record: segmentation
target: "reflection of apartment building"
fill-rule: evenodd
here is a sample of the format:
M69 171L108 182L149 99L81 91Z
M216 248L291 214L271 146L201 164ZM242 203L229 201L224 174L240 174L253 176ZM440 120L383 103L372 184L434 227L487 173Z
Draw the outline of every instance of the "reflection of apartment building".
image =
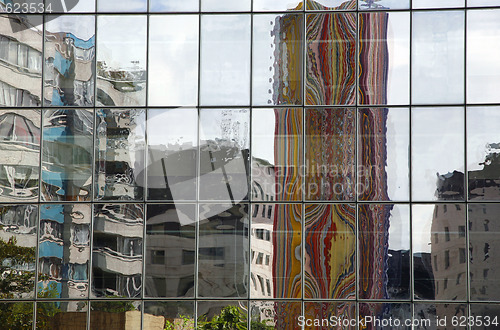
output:
M97 61L97 94L96 103L100 105L115 106L113 105L129 106L140 105L144 102L146 93L146 71L138 65L139 63L133 62L130 68L126 68L114 69L107 66L106 62L102 61Z

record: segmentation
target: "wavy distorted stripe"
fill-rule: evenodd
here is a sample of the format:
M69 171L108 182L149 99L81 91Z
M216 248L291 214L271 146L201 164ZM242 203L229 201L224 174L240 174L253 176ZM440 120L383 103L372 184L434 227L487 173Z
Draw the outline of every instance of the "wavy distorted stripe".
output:
M355 248L356 244L355 237L355 206L347 204L307 204L305 210L305 239L304 272L305 276L304 283L304 298L320 298L349 299L355 297Z

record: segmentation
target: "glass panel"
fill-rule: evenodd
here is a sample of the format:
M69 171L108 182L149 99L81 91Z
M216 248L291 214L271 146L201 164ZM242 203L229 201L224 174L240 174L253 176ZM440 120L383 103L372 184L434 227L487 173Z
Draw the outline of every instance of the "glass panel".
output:
M112 16L99 16L97 23L98 35L97 69L97 95L96 106L144 106L146 101L146 59L147 39L146 35L147 25L147 17L140 15L131 16L123 15L116 15ZM118 6L113 2L102 0L114 7L112 8L127 7L122 5Z
M302 289L301 270L302 263L301 258L302 204L252 204L251 247L251 265L250 292L252 298L301 298Z
M169 106L176 106L197 105L198 97L198 29L199 21L198 16L190 15L170 16L150 16L149 39L149 62L155 73L149 75L149 93L148 98L150 106L158 105Z
M42 165L42 179L41 188L43 201L86 201L91 199L91 193L93 134L93 114L90 110L80 109L68 109L64 110L44 110L43 117L43 142Z
M94 204L92 274L92 293L94 297L106 297L115 298L124 297L129 298L140 297L142 289L143 257L143 249L144 213L143 204Z
M95 0L69 0L71 1L65 0L64 1L58 0L45 0L45 11L47 13L53 12L60 13L72 13L91 12L95 12ZM44 0L38 0L35 2L43 3ZM28 3L33 3L32 1Z
M408 330L412 329L411 323L407 326L405 322L412 322L412 305L408 304L394 303L359 303L359 317L366 322L366 329L389 330ZM422 329L417 326L413 329ZM451 324L451 320L447 321Z
M149 330L158 329L194 329L194 302L190 301L173 301L169 302L161 301L145 301L144 304L143 329Z
M196 109L149 109L147 115L148 157L148 200L196 200L196 191L198 148L198 113Z
M125 328L136 329L141 329L141 301L129 301L92 301L90 307L90 329L108 329L115 325L122 325L124 330Z
M40 138L41 110L25 110L0 110L0 202L37 202L39 193Z
M152 12L195 12L199 10L199 0L185 0L181 1L171 0L150 0L150 6L149 10ZM154 17L150 17L151 20ZM179 33L182 30L178 30ZM154 31L149 31L152 32Z
M36 306L36 329L66 329L83 330L87 329L87 314L88 306L86 301L75 301L63 302L57 301L59 302L38 302Z
M410 0L374 0L376 1L370 0L358 0L359 4L359 9L366 10L376 10L399 9L410 9Z
M499 103L500 99L498 91L500 88L500 64L498 61L498 55L500 52L500 35L497 33L500 29L500 8L493 10L472 10L467 12L467 102L472 103ZM494 0L496 6L500 5L498 1ZM486 52L485 47L488 49Z
M415 299L438 300L465 300L467 284L467 266L465 258L466 241L465 235L461 234L460 227L466 226L466 209L465 204L447 204L425 205L412 205L412 223L414 282L414 289ZM441 316L446 314L437 314Z
M146 234L146 257L145 280L145 295L149 297L194 297L194 284L196 255L195 237L196 227L196 204L148 204L147 209Z
M464 199L464 108L412 108L412 198L417 201L444 200L455 200Z
M499 4L497 0L467 0L467 6L470 7L491 6L498 6Z
M355 265L356 255L356 233L355 206L347 204L306 204L305 209L305 231L304 274L305 278L304 293L304 298L329 299L355 299L356 271Z
M0 318L2 321L2 326L8 329L31 329L33 326L33 313L34 303L30 302L20 302L8 303L2 302L0 305Z
M500 135L496 124L500 119L499 107L480 108L467 108L467 160L469 200L496 200L500 199L500 195L498 177L500 161L498 154L500 147Z
M306 103L310 105L331 105L354 104L356 94L355 83L356 33L356 13L336 13L334 14L308 14L306 23L307 37Z
M242 11L251 11L251 0L200 0L201 4L201 10L205 12L221 12Z
M2 205L0 208L0 254L1 258L0 271L2 275L0 291L0 299L28 299L34 297L35 268L37 237L36 237L38 218L38 207L34 205ZM0 314L6 311L14 305L0 305ZM0 321L8 320L4 315L0 315Z
M197 324L199 328L205 328L209 329L213 327L225 327L229 329L247 329L248 305L247 301L197 301Z
M412 3L413 9L430 8L445 8L464 7L465 5L465 0L442 0L438 1L432 0L412 0Z
M469 243L470 261L469 265L470 269L470 290L471 300L480 301L499 301L498 289L500 286L500 266L496 252L500 246L498 245L500 230L500 204L469 204ZM465 228L463 228L463 235L465 235ZM464 252L464 258L466 253Z
M250 15L203 15L201 19L201 53L200 102L204 105L248 105L250 100L250 40L251 30Z
M40 229L38 259L39 280L37 289L39 298L88 298L88 273L90 254L90 232L91 210L90 204L53 204L40 206Z
M306 109L306 122L305 126L306 132L305 148L306 188L306 199L313 200L354 200L355 152L355 121L356 115L354 109L324 108L322 109Z
M413 329L421 330L426 329L444 329L450 326L452 318L458 321L458 326L452 328L455 329L466 329L466 322L460 322L460 320L464 320L467 315L467 305L463 304L422 304L414 304L414 323L421 325ZM478 328L474 327L472 328L476 329Z
M128 0L121 2L118 6L115 2L107 0L97 0L97 8L98 12L146 12L148 8L148 4L147 0Z
M357 326L350 324L351 320L356 320L356 304L349 302L304 302L304 322L300 322L299 325L305 325L304 329L312 330L321 329L327 330L330 329L340 329L355 330Z
M58 17L49 16L46 24L45 39L45 50L44 57L45 61L44 74L44 106L94 106L94 98L95 38L95 17L83 15L63 15Z
M253 0L253 11L278 11L303 10L303 5L302 0L292 0L294 1L286 0Z
M405 108L366 108L359 109L358 118L358 162L357 167L358 173L357 192L360 200L409 200L409 111Z
M248 213L248 204L237 204L233 206L226 204L201 204L199 208L199 231L198 254L198 297L248 297L247 289L248 269L248 228L249 224ZM198 309L198 316L205 314Z
M306 0L307 10L345 10L356 9L356 0Z
M95 146L96 150L95 169L95 200L143 200L145 159L145 109L139 109L117 110L101 109L96 111L96 134Z
M252 180L253 200L260 201L285 201L302 200L302 177L303 150L302 135L302 108L283 109L253 109L252 118L253 127L252 134Z
M488 304L470 304L470 315L475 317L477 319L481 319L483 322L483 327L474 327L477 329L487 330L496 327L498 327L499 323L499 319L498 315L500 315L500 305L498 304L486 303Z
M254 15L253 22L253 71L252 96L254 105L279 104L302 105L303 46L303 14L286 14L282 15Z
M250 124L250 113L248 109L202 109L199 116L200 134L200 192L199 196L201 200L220 200L236 202L248 199L249 156Z
M423 12L413 12L412 25L412 103L423 104L460 103L464 102L464 12L458 11L425 11Z
M0 21L0 106L21 107L37 107L41 105L42 85L42 53L43 33L42 16L36 15L24 15L22 20L16 16L2 15ZM19 62L19 57L25 61L23 63Z
M301 302L285 301L251 301L251 308L250 312L251 318L251 329L301 329L298 320L302 313Z
M358 104L409 104L409 71L410 47L409 43L410 33L410 18L409 13L401 12L379 12L375 13L364 13L359 15L359 65L358 77L359 81Z
M393 299L402 300L410 298L410 237L409 206L394 204L360 204L358 208L359 238L358 244L359 264L359 292L358 297L362 299Z

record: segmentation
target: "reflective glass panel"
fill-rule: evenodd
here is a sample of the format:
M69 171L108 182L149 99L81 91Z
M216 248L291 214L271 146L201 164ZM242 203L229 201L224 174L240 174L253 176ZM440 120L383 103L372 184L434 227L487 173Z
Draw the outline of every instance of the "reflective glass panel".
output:
M303 65L303 41L304 34L303 15L297 14L285 14L281 15L253 15L253 60L252 73L253 77L252 90L253 105L280 104L301 105L303 91L302 87Z
M39 188L40 140L41 110L29 110L0 110L0 202L38 202Z
M412 145L411 149L412 165L412 199L418 201L443 200L458 200L464 198L464 108L412 108Z
M355 121L356 115L354 109L330 108L306 109L305 128L306 132L305 145L305 168L306 172L305 195L307 200L352 200L356 197L354 192L355 168Z
M500 88L500 64L497 59L500 53L500 35L498 32L500 29L500 8L493 10L471 10L467 12L467 102L472 103L496 103L500 102L500 97L498 91ZM500 5L496 0L495 5Z
M407 201L409 197L409 111L405 108L363 108L358 110L358 156L357 171L358 179L356 192L361 200L397 200Z
M355 206L348 204L305 204L305 239L304 262L304 298L329 299L354 299L356 295L355 289L356 283L356 233Z
M144 204L94 204L92 272L92 297L101 297L117 298L121 297L132 298L141 296L142 287L143 257Z
M418 104L455 103L464 103L464 11L423 11L421 12L413 12L412 23L412 102Z
M200 0L201 4L201 10L204 12L224 12L245 11L251 11L251 0Z
M299 10L303 10L303 0L292 0L294 1L286 0L253 0L253 11L272 11Z
M399 9L409 9L410 0L374 0L376 1L370 0L358 0L359 5L359 9L366 10L378 10Z
M194 285L196 256L195 236L196 232L196 204L149 204L147 205L146 240L145 295L149 297L194 297Z
M224 322L225 326L237 329L247 329L248 307L248 301L215 301L197 301L197 325L201 328L209 328L220 322ZM218 318L220 321L216 322Z
M205 105L248 105L250 101L250 61L251 54L250 50L251 32L250 15L203 15L201 19L201 59L200 88L200 104Z
M466 300L467 277L466 240L463 228L466 224L466 204L422 204L420 205L412 205L412 233L414 280L414 298L429 300ZM445 314L437 314L440 316Z
M112 16L98 16L97 25L98 34L97 57L97 84L96 91L97 95L96 106L144 106L146 101L146 49L147 39L146 35L147 25L147 16L137 15L132 16L122 15L114 15ZM118 6L108 0L102 0L116 7L123 7L123 3Z
M499 4L497 0L467 0L467 6L470 7L491 6L498 6Z
M36 2L45 4L45 13L51 13L53 12L58 13L82 13L95 12L96 0L62 0L64 1L58 0L39 0L28 3L36 3Z
M197 15L185 15L173 16L150 16L149 23L149 64L155 73L149 75L148 105L177 106L197 105L198 97L198 50L199 20Z
M302 310L301 303L296 301L284 301L282 300L278 301L251 301L250 305L251 325L251 329L301 329L298 322L298 318L302 315Z
M358 209L359 239L358 243L359 265L359 299L395 299L402 300L410 298L410 235L409 206L398 204L359 204Z
M44 106L94 106L95 68L95 17L84 15L63 15L58 17L48 16L46 23L44 53L45 64L44 71Z
M500 315L500 305L491 303L483 304L470 304L470 315L475 317L484 320L482 327L476 327L477 329L486 330L491 328L498 327L500 321L498 315Z
M356 305L351 302L304 302L304 316L306 320L311 320L310 325L306 325L304 329L313 330L322 329L320 330L337 329L355 330L357 327L341 323L344 320L351 320L356 319Z
M31 329L33 325L33 316L34 302L2 302L0 305L0 318L2 321L2 326L8 329Z
M465 1L467 0L442 0L438 1L432 0L412 0L412 5L413 9L432 8L445 8L464 7L465 5Z
M144 109L113 110L109 109L101 109L96 111L95 158L95 200L143 200L145 182L145 127L146 115Z
M358 24L359 28L358 35L359 39L358 104L409 104L409 72L410 46L409 42L410 36L410 14L405 12L378 12L359 14Z
M467 323L463 321L468 314L467 305L463 304L450 303L428 304L421 303L414 305L414 310L413 314L415 323L421 325L413 329L423 330L424 329L445 329L444 323L445 324L449 325L453 319L457 321L458 325L452 328L457 329L467 329L466 326Z
M90 329L109 329L113 325L118 325L123 324L123 328L125 324L132 329L141 329L141 301L135 301L129 300L127 301L91 301L90 306Z
M40 106L42 92L41 88L42 80L42 41L43 35L42 16L35 15L27 17L21 20L19 17L6 15L0 16L0 60L2 64L0 67L0 106L9 106L13 107L18 106L35 107Z
M66 301L62 302L38 302L36 305L36 329L66 329L83 330L87 329L87 315L88 305L86 301Z
M199 10L199 0L185 0L181 1L173 0L150 0L150 6L149 10L152 12L190 12Z
M347 10L356 9L356 0L305 0L307 5L307 10Z
M171 301L167 302L163 301L144 301L143 329L149 330L156 329L169 329L170 326L172 330L176 328L183 329L194 329L194 301Z
M356 96L356 71L355 67L356 45L356 15L352 13L336 13L332 14L307 14L306 28L307 48L306 71L306 104L313 105L333 105L354 104Z
M412 305L399 303L359 303L359 317L366 321L367 329L380 330L411 330L412 326L405 326L404 323L412 320ZM398 326L394 325L396 324L401 324ZM416 327L413 329L421 329ZM450 324L451 320L449 320Z
M116 2L108 0L97 0L97 11L100 12L146 12L148 8L148 0L122 0L118 5Z
M200 136L200 156L199 199L204 200L220 200L237 202L248 199L249 158L250 122L250 111L246 109L202 109L199 114Z
M251 244L251 263L250 292L251 298L300 298L302 290L301 269L301 243L302 205L298 204L252 204Z
M147 173L148 177L147 183L149 200L196 200L196 192L198 147L198 113L196 109L149 109L147 113L148 120L147 125L148 149L147 157L148 165Z
M288 201L301 200L303 180L302 167L303 156L302 119L302 109L298 108L287 109L283 108L276 109L253 109L252 116L252 199L262 201Z
M43 113L43 138L42 167L41 198L46 201L87 201L91 199L93 132L94 120L92 111L83 109L50 110L46 109Z
M88 295L89 282L90 242L90 236L91 208L90 204L45 204L40 207L40 218L38 260L38 267L39 271L37 293L38 298L74 298L85 299Z
M2 277L0 291L0 299L29 299L34 297L35 269L37 237L36 238L38 219L38 207L34 205L2 205L0 208L0 252L1 260L0 269L3 275ZM2 305L0 309L1 314L15 305ZM1 315L0 320L6 320L5 315Z

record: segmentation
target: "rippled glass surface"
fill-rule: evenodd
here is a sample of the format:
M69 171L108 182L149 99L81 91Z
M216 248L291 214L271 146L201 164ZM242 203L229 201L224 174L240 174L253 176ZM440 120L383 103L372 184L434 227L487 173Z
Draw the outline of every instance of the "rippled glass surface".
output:
M201 12L224 12L245 11L251 11L251 0L200 0L201 4Z
M498 61L498 55L500 52L500 35L498 32L500 29L500 9L492 10L472 10L467 12L467 46L467 102L472 103L496 103L500 102L500 98L498 91L500 88L500 65ZM500 5L496 0L494 5Z
M306 9L309 10L349 10L356 9L356 0L306 0Z
M296 301L262 301L254 300L250 304L251 329L265 329L266 325L270 329L301 329L298 323L298 319L302 314L302 310L301 303Z
M194 290L196 254L195 238L196 230L196 204L149 204L147 205L146 240L145 295L149 297L194 297Z
M253 19L253 38L252 95L253 105L281 104L296 105L302 105L303 83L303 40L304 36L303 15L295 14L286 14L282 15L255 15Z
M442 0L438 1L432 0L412 0L412 5L413 9L439 8L445 8L464 7L465 5L465 1L467 0ZM472 0L468 0L466 1L470 1Z
M147 115L148 120L147 125L148 147L147 161L148 165L147 174L148 200L195 200L197 196L196 188L197 174L198 144L198 113L196 109L149 109Z
M359 40L358 97L358 104L409 104L409 92L410 28L410 14L405 12L376 12L376 13L360 13L358 23L359 27L358 36Z
M150 6L149 10L152 12L190 12L199 10L199 0L185 0L181 1L171 0L150 0Z
M83 15L63 16L56 17L48 16L45 31L44 58L44 106L94 106L95 74L95 17Z
M168 329L168 326L172 325L174 327L180 328L184 327L191 328L194 326L194 301L144 301L143 328L148 330L153 329Z
M2 321L2 326L8 329L31 329L33 325L33 316L34 302L2 302L0 305L0 317Z
M47 204L40 207L40 221L38 249L38 267L39 271L37 293L38 298L76 298L83 299L88 297L89 280L90 242L90 224L92 215L90 204Z
M287 109L283 108L275 109L253 109L252 118L252 199L257 201L293 201L302 199L303 181L302 165L303 159L302 116L302 109L298 108Z
M109 109L101 109L96 111L95 158L95 200L142 200L144 195L145 177L145 128L146 114L144 109L113 110Z
M265 204L252 204L251 247L251 258L250 292L251 298L300 298L302 290L301 270L302 266L301 257L301 242L302 204Z
M133 329L141 329L141 312L142 306L141 301L132 301L134 300L121 301L115 300L117 301L92 301L90 304L90 329L106 329L110 328L110 325L117 325L124 324ZM147 323L143 324L145 330L151 325Z
M409 9L410 4L410 0L375 0L377 1L369 0L358 0L359 9L366 10L377 10L400 9Z
M219 316L223 320L231 320L230 325L236 323L238 328L247 329L248 307L248 301L239 301L235 300L231 301L218 301L214 300L212 301L197 301L197 323L198 327L210 327L217 322L211 323L212 321L216 321Z
M307 48L306 69L306 105L333 105L354 104L356 95L355 84L356 76L355 62L356 48L356 17L354 13L337 13L333 14L307 14L306 27Z
M42 16L34 15L21 20L17 16L1 15L0 21L0 106L38 107L41 103L42 55L42 41L43 35Z
M34 205L2 205L0 208L0 253L2 260L0 267L2 274L0 293L0 299L29 299L34 297L35 267L35 257L37 241L38 207ZM3 305L0 308L0 313L7 311L12 305ZM3 321L7 319L5 315L0 317Z
M89 110L79 109L44 110L43 117L43 139L41 196L44 201L85 201L90 200L91 196L93 130L93 113Z
M143 204L94 204L92 272L92 297L99 297L117 298L124 297L129 298L140 297L142 290L143 254L144 208Z
M421 12L413 12L412 21L412 102L418 104L435 104L460 103L464 102L464 21L464 11L423 11Z
M355 263L356 257L356 234L355 206L347 204L305 204L305 223L304 282L304 298L317 299L355 299L356 269Z
M295 10L303 10L303 0L296 0L292 1L288 0L253 0L253 11L271 11L278 10L276 11ZM255 15L254 18L255 20Z
M351 320L356 318L356 305L352 302L321 302L304 302L304 315L305 319L313 320L309 327L306 323L304 329L312 330L323 329L321 330L334 329L343 329L354 330L356 327L341 323L343 319Z
M467 276L467 257L465 231L466 219L466 204L422 204L420 205L412 205L412 230L414 286L414 299L437 300L466 300Z
M359 204L358 209L359 239L358 243L359 267L359 292L358 297L362 299L395 299L402 300L410 298L410 235L409 206L398 204Z
M248 105L250 101L250 68L251 54L250 50L251 32L250 15L203 15L201 19L201 30L205 33L201 34L200 101L201 105Z
M462 200L464 196L464 108L413 108L411 113L412 119L412 145L411 149L412 165L412 198L416 201L447 200Z
M466 323L460 322L462 319L468 315L467 306L466 304L449 303L429 304L419 303L421 304L415 304L413 314L414 320L422 325L415 329L440 329L444 328L444 324L450 324L452 319L459 321L456 327L453 329L466 329ZM426 324L422 322L431 322Z
M146 101L146 78L147 20L146 16L138 15L131 16L123 15L103 16L98 16L97 25L98 34L97 59L96 106L144 106ZM116 8L125 7L123 3L118 6L106 0L102 0Z
M112 1L106 0L97 0L97 11L100 12L146 12L148 8L148 0L123 0L118 4Z
M353 200L355 196L354 188L355 170L355 121L356 115L354 109L330 108L306 109L305 128L305 168L306 172L305 195L307 200Z
M248 204L199 204L198 272L198 297L248 297L248 237L249 220L248 215ZM204 313L197 312L199 316Z
M87 327L87 317L88 305L86 301L66 301L62 302L38 302L36 305L36 329L64 329L85 330Z
M471 300L478 301L499 301L500 275L500 266L496 251L500 248L500 241L499 237L500 231L500 204L468 204L468 210L469 232L469 245L470 261L469 265L470 273L470 292Z
M410 137L409 128L409 111L405 108L360 108L358 114L358 155L357 170L358 180L356 186L359 199L364 200L397 200L407 201L409 197L409 142Z
M199 196L200 200L219 200L237 202L248 199L249 158L250 122L250 111L246 109L201 109L199 116L200 159Z
M29 110L0 110L0 202L38 202L39 186L40 138L41 114L41 110Z
M149 82L148 101L150 106L192 106L197 105L198 99L198 50L199 20L197 15L182 15L178 16L151 16L149 20L149 65L153 68L155 73L148 76Z

